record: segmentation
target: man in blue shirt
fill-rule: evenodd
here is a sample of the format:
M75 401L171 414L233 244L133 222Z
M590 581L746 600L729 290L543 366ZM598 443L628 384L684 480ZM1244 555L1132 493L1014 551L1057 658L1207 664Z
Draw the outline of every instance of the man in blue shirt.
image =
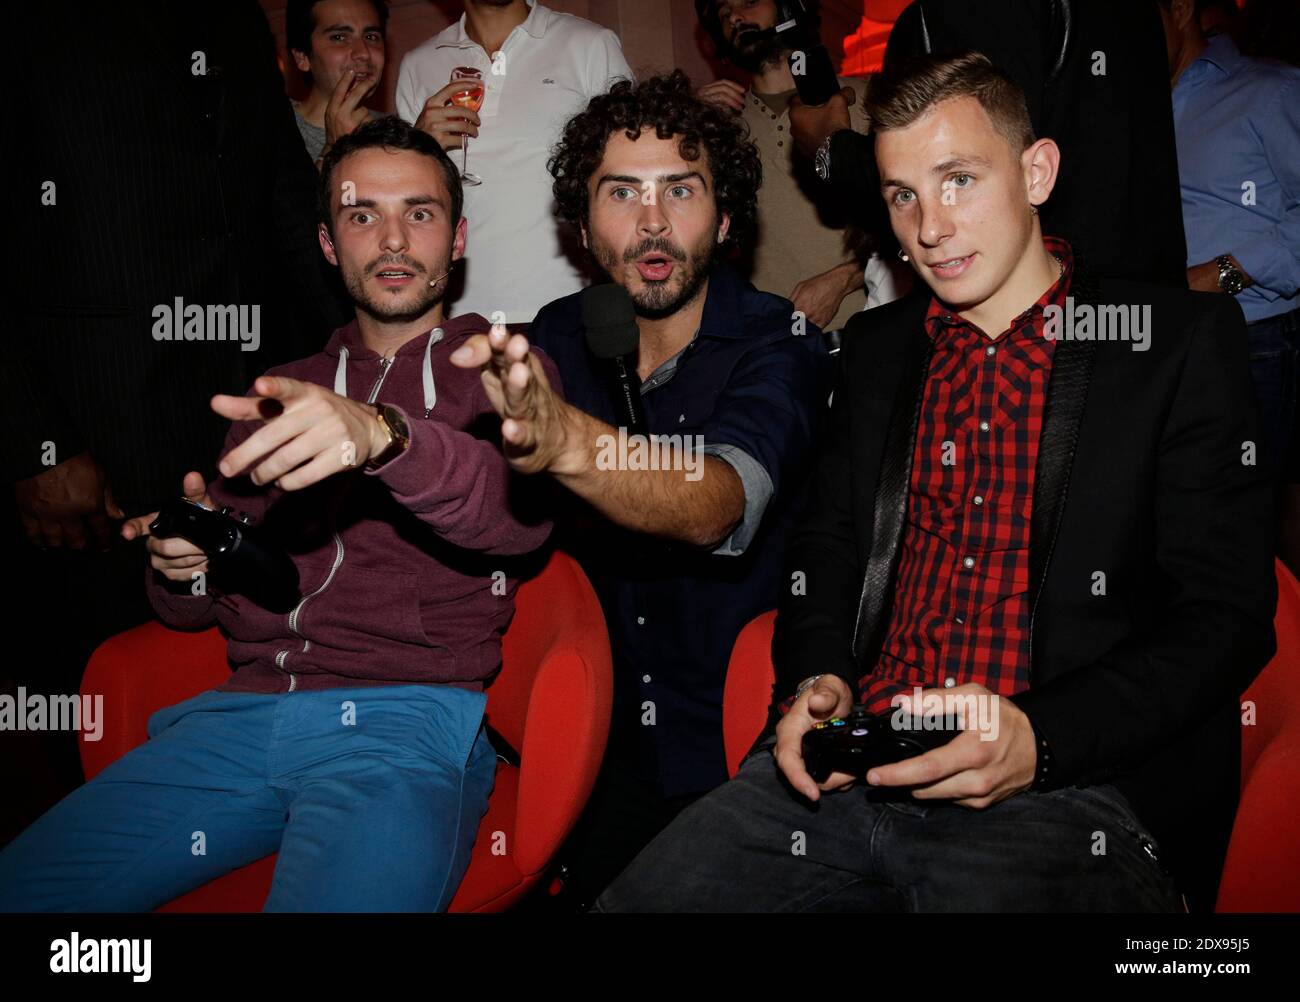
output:
M1220 33L1207 41L1200 31L1197 0L1161 0L1161 11L1167 36L1184 219L1188 250L1188 285L1194 290L1234 295L1248 320L1252 369L1269 443L1260 445L1261 462L1268 456L1285 482L1300 479L1287 459L1294 428L1297 357L1300 344L1300 68L1243 56L1229 36Z
M612 281L626 289L636 309L640 338L637 372L648 432L668 444L648 463L624 445L611 392L585 342L580 293L544 306L526 337L496 328L452 357L457 364L480 365L500 415L505 448L516 470L548 473L580 502L580 529L567 541L588 571L605 609L615 667L615 702L606 764L586 815L562 860L570 869L567 889L585 906L683 806L727 779L721 725L727 658L746 622L777 604L790 512L829 392L830 361L818 332L783 299L755 290L719 260L728 244L753 226L761 170L756 150L734 117L696 98L681 71L638 84L618 83L569 122L550 164L560 214L578 226L583 242ZM555 359L568 402L551 388L529 351L529 340Z

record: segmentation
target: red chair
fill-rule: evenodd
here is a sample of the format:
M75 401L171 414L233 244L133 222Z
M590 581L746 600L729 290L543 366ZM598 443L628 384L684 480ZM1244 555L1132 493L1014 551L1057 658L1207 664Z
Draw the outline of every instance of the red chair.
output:
M1242 792L1216 904L1216 911L1300 912L1300 785L1300 585L1279 560L1276 567L1280 599L1275 619L1278 651L1243 697L1254 704L1257 716L1255 726L1243 726ZM766 721L774 677L770 655L775 612L768 612L750 621L737 639L729 665L724 696L724 741L729 772L733 775Z
M521 768L498 762L495 785L474 846L470 866L448 910L460 912L503 910L523 896L537 881L577 819L591 791L607 739L612 700L612 666L602 609L585 575L570 556L556 552L539 575L519 585L515 615L503 641L503 670L487 690L489 723L520 753ZM225 640L217 629L185 634L151 622L108 639L92 656L83 681L82 692L103 695L105 721L100 742L81 742L81 759L88 779L145 739L148 717L155 711L212 688L229 678ZM276 857L272 855L221 877L166 904L159 911L215 912L260 910L268 894ZM493 855L493 832L505 832L505 854Z
M1241 796L1216 903L1216 912L1300 912L1300 738L1300 585L1280 561L1276 562L1279 596L1275 623L1278 651L1248 690L1243 701L1254 705L1255 724L1243 727Z
M723 718L724 746L729 776L733 776L766 722L775 678L771 657L771 647L776 611L769 611L758 616L743 628L737 639L729 662L724 691Z

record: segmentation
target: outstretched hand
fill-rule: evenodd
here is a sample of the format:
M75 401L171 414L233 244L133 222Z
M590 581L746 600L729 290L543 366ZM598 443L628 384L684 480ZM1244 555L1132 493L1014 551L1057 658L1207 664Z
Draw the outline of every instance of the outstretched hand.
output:
M266 423L220 461L218 470L228 478L247 472L254 484L274 483L285 491L302 489L341 471L357 468L383 449L389 440L373 406L350 399L318 385L281 376L261 376L254 382L254 397L215 395L210 403L215 412L233 421L262 420Z
M554 473L581 472L581 467L569 457L567 448L575 416L563 399L552 387L539 360L523 334L511 335L504 324L494 324L488 334L473 335L449 357L460 368L480 368L482 382L491 404L502 419L503 450L513 469L525 473L550 472Z

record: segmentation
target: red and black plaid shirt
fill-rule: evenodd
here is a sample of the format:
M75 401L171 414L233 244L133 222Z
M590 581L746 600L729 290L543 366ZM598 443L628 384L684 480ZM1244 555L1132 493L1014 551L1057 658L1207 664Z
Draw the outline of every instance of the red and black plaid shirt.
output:
M1043 337L1043 308L1051 303L1064 307L1072 276L1073 255L1067 242L1045 237L1044 244L1064 265L1060 280L994 339L934 299L924 324L935 345L923 392L892 616L878 664L860 683L862 701L870 712L888 711L893 695L913 689L979 683L1004 697L1026 689L1029 681L1029 543L1036 460L1055 342Z

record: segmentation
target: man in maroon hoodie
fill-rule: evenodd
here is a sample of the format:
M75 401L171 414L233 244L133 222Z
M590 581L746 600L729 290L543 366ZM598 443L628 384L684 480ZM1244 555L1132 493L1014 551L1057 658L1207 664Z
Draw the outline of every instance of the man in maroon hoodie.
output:
M162 620L185 629L222 625L235 671L225 684L152 716L149 740L58 804L0 854L0 910L146 910L270 852L280 852L267 910L441 910L458 887L493 782L495 755L483 729L484 683L501 665L501 636L511 618L516 580L510 560L542 546L550 523L530 517L498 443L490 439L493 411L479 374L450 365L449 353L489 322L475 313L445 321L443 299L448 274L466 249L459 177L437 143L394 117L363 126L334 145L321 171L321 247L356 301L357 319L335 333L323 353L269 371L246 397L217 395L211 406L233 422L213 484L192 471L183 480L185 497L210 507L229 506L250 515L297 564L302 597L287 614L272 612L240 594L224 592L201 549L180 537L150 538L149 597ZM147 537L152 515L127 522L126 538Z

